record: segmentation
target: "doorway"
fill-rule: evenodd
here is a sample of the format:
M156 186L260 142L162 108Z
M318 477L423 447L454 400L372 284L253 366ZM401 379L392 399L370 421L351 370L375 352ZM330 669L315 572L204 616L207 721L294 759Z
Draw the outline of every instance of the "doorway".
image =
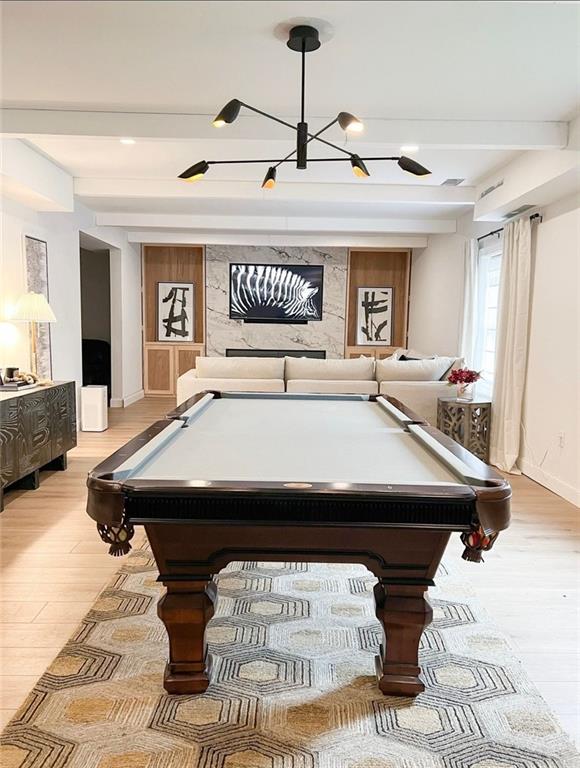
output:
M111 253L109 245L93 237L81 232L80 238L81 327L83 385L103 385L107 387L108 402L110 405L112 388L111 318Z

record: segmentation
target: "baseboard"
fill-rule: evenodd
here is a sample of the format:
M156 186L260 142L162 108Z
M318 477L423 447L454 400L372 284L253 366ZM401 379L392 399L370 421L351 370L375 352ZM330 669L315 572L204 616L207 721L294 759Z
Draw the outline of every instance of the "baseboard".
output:
M144 390L140 390L123 399L123 407L127 407L140 400L144 398Z
M118 398L111 398L109 405L110 408L122 408L123 406L123 400Z
M546 471L525 459L521 459L518 463L523 474L580 508L580 489L576 488L570 484L563 481L546 472Z

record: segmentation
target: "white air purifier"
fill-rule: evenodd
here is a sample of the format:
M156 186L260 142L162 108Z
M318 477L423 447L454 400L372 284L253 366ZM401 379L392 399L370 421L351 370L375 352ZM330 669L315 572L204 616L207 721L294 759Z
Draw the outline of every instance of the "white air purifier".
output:
M81 387L81 430L95 432L105 431L108 427L108 414L107 387L100 385L89 385Z

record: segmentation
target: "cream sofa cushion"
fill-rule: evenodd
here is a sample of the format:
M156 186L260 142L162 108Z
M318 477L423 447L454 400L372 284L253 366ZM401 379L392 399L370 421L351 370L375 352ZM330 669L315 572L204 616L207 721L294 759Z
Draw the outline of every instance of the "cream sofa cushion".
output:
M349 381L374 380L374 359L365 357L349 359L327 359L297 358L286 357L286 381L295 379L304 380L330 380L334 381L345 380Z
M326 379L322 380L310 379L294 379L287 381L286 392L303 393L332 394L378 394L378 385L376 381L372 380L330 380Z
M285 362L283 358L241 357L200 357L196 361L196 369L198 378L231 379L284 379Z
M379 383L385 381L439 381L455 362L455 358L447 357L436 357L438 358L405 361L395 360L388 358L384 360L377 361L376 370L376 378Z

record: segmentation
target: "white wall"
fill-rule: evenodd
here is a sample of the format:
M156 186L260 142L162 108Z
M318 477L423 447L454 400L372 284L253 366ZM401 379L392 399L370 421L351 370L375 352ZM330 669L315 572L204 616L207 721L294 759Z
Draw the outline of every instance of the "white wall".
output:
M580 507L580 314L579 307L580 285L580 209L576 195L542 209L543 222L536 226L528 361L523 415L521 467L524 473ZM560 432L564 437L564 445L560 446Z
M124 230L94 227L94 213L77 204L74 213L39 213L14 201L3 198L1 216L0 295L0 320L9 319L10 311L19 296L26 291L24 261L24 236L28 234L48 242L49 301L58 320L51 328L53 378L61 380L74 380L80 385L82 381L79 231L85 231L117 249L121 281L119 288L121 310L115 341L118 347L121 374L118 378L118 406L142 396L141 303L140 247L129 243ZM19 324L16 344L9 350L0 348L0 355L2 364L9 362L24 369L30 368L30 362L26 326Z
M58 321L51 326L52 369L54 379L82 381L80 322L80 275L78 235L69 224L61 220L70 218L70 214L41 214L15 202L2 200L2 253L0 266L3 315L9 318L10 312L20 295L26 291L24 247L24 235L31 235L47 242L48 254L49 300ZM4 351L3 358L12 360L15 366L30 370L30 357L26 324L17 324L18 340L14 349Z
M413 251L411 274L409 318L409 347L422 352L446 355L452 355L459 352L463 298L464 252L465 236L458 234L449 235L433 235L429 237L427 248Z

